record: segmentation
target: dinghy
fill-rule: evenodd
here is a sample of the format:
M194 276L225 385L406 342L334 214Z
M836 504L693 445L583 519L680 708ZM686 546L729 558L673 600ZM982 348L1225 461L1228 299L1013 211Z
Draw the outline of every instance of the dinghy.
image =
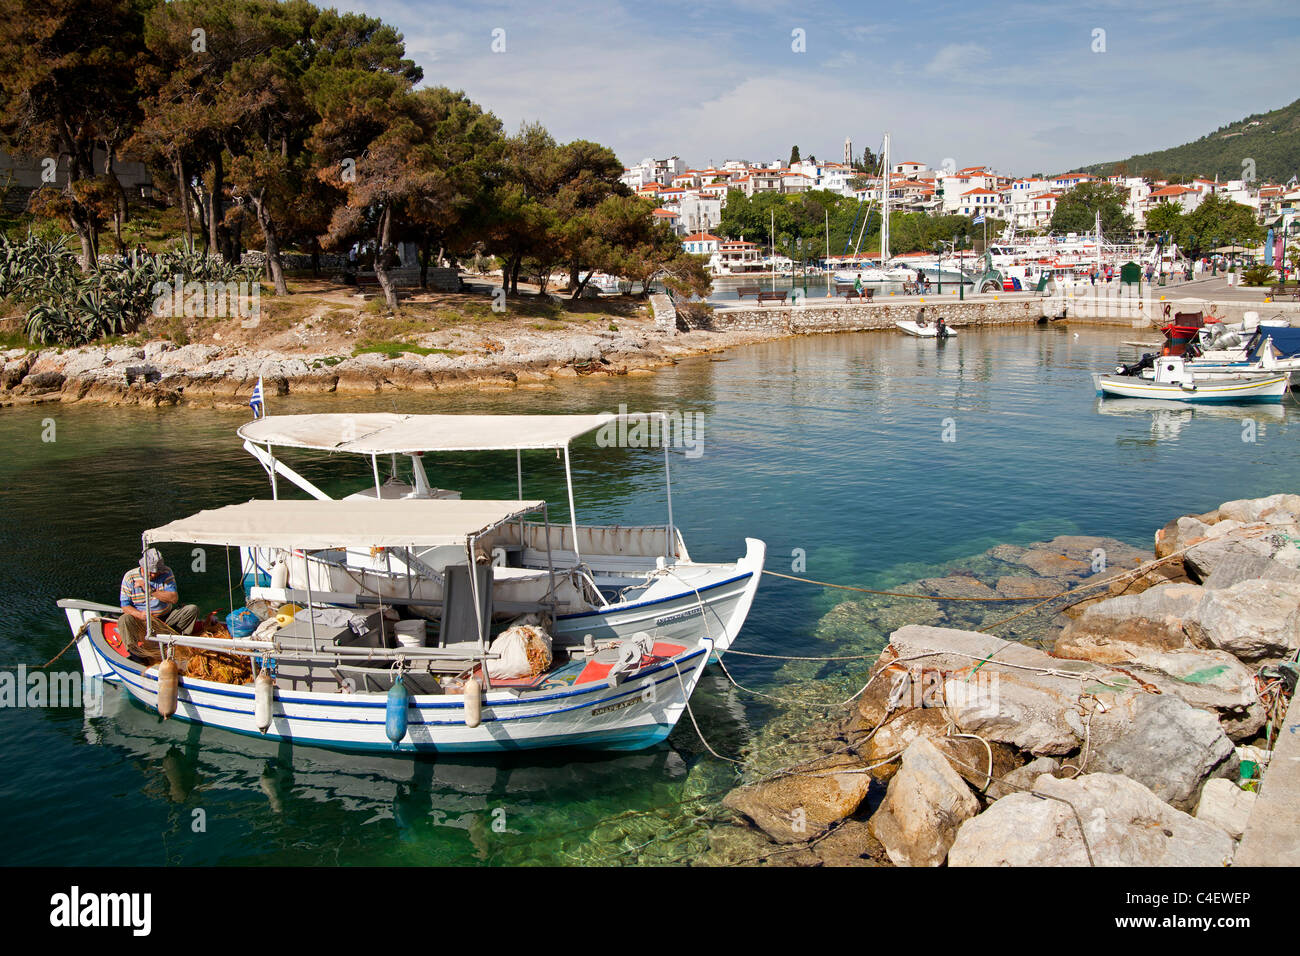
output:
M940 328L945 333L944 337L949 337L957 335L957 330L945 324L930 323L923 319L919 321L903 320L895 322L896 327L910 335L925 338L936 338L940 336Z

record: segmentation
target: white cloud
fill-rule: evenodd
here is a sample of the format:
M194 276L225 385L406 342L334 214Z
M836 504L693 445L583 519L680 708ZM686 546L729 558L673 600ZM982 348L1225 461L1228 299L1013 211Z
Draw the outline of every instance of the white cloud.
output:
M975 43L954 43L943 46L925 67L924 72L931 75L960 79L965 72L989 60L991 55L987 49Z

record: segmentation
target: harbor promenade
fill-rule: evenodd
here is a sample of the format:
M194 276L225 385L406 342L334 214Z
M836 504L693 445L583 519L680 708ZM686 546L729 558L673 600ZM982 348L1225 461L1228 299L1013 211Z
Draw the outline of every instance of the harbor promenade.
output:
M1300 866L1300 780L1300 709L1293 705L1289 709L1263 780L1234 861L1234 866Z

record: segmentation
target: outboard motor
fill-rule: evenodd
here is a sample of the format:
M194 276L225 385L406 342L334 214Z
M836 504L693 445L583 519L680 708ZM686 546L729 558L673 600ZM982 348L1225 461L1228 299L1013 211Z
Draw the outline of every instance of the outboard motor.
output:
M950 337L950 334L946 325L946 321L942 316L936 319L936 339L941 342Z
M1153 367L1155 358L1154 353L1144 353L1138 362L1130 364L1121 364L1116 367L1115 371L1117 375L1126 376L1134 376L1139 375L1142 371Z

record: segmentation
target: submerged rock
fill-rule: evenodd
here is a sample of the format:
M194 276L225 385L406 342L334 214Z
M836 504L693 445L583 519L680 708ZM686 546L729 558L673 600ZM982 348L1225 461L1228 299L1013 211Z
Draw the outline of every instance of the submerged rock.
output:
M879 866L885 858L885 850L871 832L869 824L861 820L846 820L811 847L813 853L822 864L828 866Z
M1063 589L1060 583L1056 581L1039 577L1021 576L1005 576L998 578L996 584L996 590L1001 596L1016 598L1033 598L1044 599L1055 596L1060 593Z
M785 843L800 843L815 838L830 826L852 815L866 797L872 778L863 769L864 765L854 757L841 754L810 762L797 772L732 790L723 800L724 806L743 814L775 841Z
M973 577L965 575L951 575L943 578L925 578L917 582L920 592L947 598L999 598L998 592Z
M979 813L980 805L966 784L931 742L923 738L914 741L903 754L902 766L891 782L885 799L870 820L871 831L884 847L891 861L900 866L937 866L943 863L961 823Z
M962 824L947 857L950 866L1089 866L1089 854L1097 866L1223 866L1230 863L1234 850L1233 840L1222 829L1168 806L1141 783L1116 774L1092 773L1068 781L1043 774L1036 779L1033 793L1014 794L996 801L984 813Z
M1125 733L1100 743L1092 749L1086 769L1120 773L1144 785L1158 797L1176 808L1189 811L1195 807L1203 784L1211 777L1235 775L1238 763L1233 744L1224 733L1214 715L1192 707L1179 698L1167 695L1144 695L1136 701L1133 724Z

